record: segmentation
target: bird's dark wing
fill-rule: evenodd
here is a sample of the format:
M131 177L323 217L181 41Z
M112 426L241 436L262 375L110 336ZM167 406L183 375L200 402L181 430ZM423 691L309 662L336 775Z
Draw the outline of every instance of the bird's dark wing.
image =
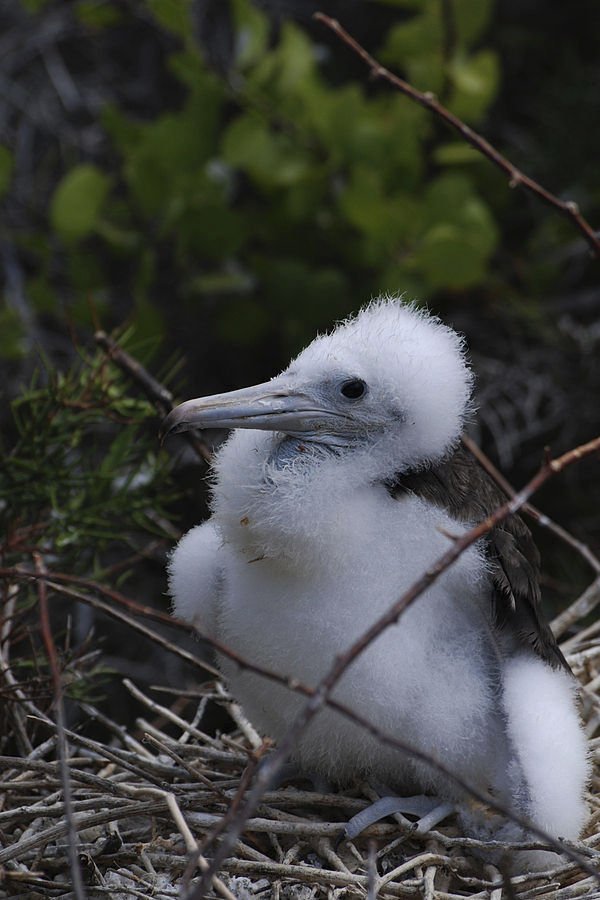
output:
M540 557L530 531L519 515L511 515L490 531L485 540L490 572L493 584L494 620L499 628L509 627L524 644L531 646L539 656L555 668L568 666L542 611L539 581ZM460 446L451 456L435 466L421 471L398 475L387 485L393 497L399 498L406 493L412 493L444 509L456 520L471 525L483 520L507 500L507 496L480 465L466 448Z

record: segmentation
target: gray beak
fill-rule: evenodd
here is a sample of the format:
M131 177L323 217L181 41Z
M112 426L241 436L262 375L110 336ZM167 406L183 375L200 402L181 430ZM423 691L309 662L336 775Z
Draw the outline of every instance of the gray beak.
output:
M279 431L295 436L316 440L323 439L335 432L332 419L347 420L345 416L319 405L319 401L278 379L270 382L231 392L187 401L173 409L163 421L160 431L161 440L172 434L197 429L220 428L236 429L240 428Z

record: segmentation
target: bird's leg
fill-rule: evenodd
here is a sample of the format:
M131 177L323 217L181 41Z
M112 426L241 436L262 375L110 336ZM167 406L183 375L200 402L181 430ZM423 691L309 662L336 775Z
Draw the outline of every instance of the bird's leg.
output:
M422 795L417 795L409 797L400 797L392 794L388 789L384 789L385 795L351 818L344 827L342 839L352 840L368 827L385 817L398 814L416 816L418 820L412 824L414 832L421 834L427 832L455 810L454 804L446 802L440 802L439 798Z

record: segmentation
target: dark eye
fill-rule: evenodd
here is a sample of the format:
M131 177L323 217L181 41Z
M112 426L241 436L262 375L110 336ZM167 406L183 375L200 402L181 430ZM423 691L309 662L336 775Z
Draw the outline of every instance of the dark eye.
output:
M363 396L366 391L366 383L360 379L352 379L342 384L340 390L343 396L349 399L357 399Z

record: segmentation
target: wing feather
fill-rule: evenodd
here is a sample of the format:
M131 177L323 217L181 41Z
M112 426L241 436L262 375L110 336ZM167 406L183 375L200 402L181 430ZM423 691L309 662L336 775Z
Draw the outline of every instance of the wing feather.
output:
M530 531L519 515L511 515L490 531L485 540L485 545L493 588L493 614L497 627L511 629L522 643L533 648L536 653L554 668L569 668L543 612L539 582L540 568L540 556ZM473 525L483 520L507 500L507 496L465 447L459 446L452 455L434 467L420 471L398 475L388 485L391 495L398 498L408 491L444 509L453 517L462 523Z

